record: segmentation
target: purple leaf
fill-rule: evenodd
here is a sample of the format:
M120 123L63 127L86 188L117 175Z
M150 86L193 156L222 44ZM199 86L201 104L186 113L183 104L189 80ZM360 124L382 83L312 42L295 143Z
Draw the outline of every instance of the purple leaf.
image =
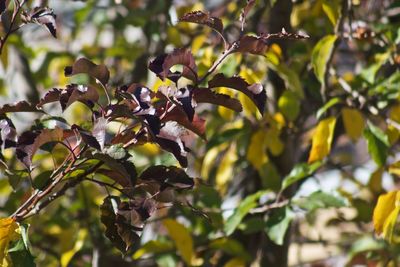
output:
M78 74L86 74L96 79L104 86L108 83L110 77L110 73L108 69L105 65L101 64L102 65L98 65L85 58L80 58L71 66L69 66L64 69L64 73L66 77L72 76Z
M0 114L4 114L10 112L14 113L15 112L44 112L38 109L37 109L35 105L28 102L24 100L25 101L21 101L11 104L6 104L0 108Z
M222 87L226 87L234 89L239 91L243 93L251 99L257 107L260 113L263 115L266 102L266 92L262 85L257 83L251 85L247 83L244 79L239 76L227 77L220 73L214 76L212 80L208 82L210 88Z
M228 95L216 93L211 90L208 88L194 88L193 93L193 97L197 103L208 103L226 107L235 111L240 112L242 111L242 106L240 102L236 99L232 98Z
M10 119L6 117L2 118L4 119L0 119L0 145L2 148L1 150L8 148L15 147L16 145L17 139L17 135L16 130L14 125Z
M176 65L183 65L183 69L182 76L183 76L193 81L197 81L197 67L194 58L192 54L189 50L181 48L183 49L175 49L172 53L159 56L152 60L149 65L149 69L155 73L160 79L165 80L171 73L170 68Z
M195 23L208 26L222 35L223 29L223 24L220 18L212 17L210 15L205 13L201 11L192 11L194 12L187 13L183 15L180 19L181 22L186 22Z

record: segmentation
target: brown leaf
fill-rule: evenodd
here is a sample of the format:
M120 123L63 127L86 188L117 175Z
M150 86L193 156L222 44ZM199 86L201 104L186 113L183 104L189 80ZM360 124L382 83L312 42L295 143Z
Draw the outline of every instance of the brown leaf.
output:
M15 112L44 112L38 109L37 109L35 105L24 100L11 104L6 104L0 108L0 115L3 114L10 112L14 113Z
M246 18L250 10L252 9L256 2L255 0L247 0L247 3L245 7L241 12L239 21L241 22L241 30L244 31L244 26L246 22Z

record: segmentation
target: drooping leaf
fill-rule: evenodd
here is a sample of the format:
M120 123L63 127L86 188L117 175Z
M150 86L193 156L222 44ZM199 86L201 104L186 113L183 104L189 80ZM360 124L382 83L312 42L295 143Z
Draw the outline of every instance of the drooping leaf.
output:
M285 235L289 227L292 220L294 219L295 215L293 211L291 210L289 206L285 206L285 207L280 208L273 211L271 216L268 218L267 223L265 230L266 233L271 240L278 245L282 245L283 244Z
M341 102L340 98L336 97L331 99L330 99L327 103L317 111L316 118L319 119L332 107L336 105Z
M291 172L284 178L282 182L281 191L285 190L287 188L291 185L313 174L322 164L322 162L318 161L316 161L311 164L303 163L302 163L295 165Z
M347 135L351 138L353 142L357 141L361 136L363 132L365 125L365 121L363 116L359 110L347 108L343 108L341 111L344 125Z
M45 26L49 31L54 38L56 38L57 37L56 30L57 29L56 24L56 16L54 13L53 9L46 7L36 7L31 10L31 11L22 13L22 20L26 23L36 23L36 24Z
M322 160L329 155L333 138L336 121L336 117L330 117L320 121L317 126L313 135L312 142L312 146L309 157L308 162L311 163Z
M400 195L399 191L392 191L385 194L379 196L377 204L375 207L373 215L373 220L375 231L378 235L382 234L385 239L390 243L398 243L400 239L397 231L396 230L396 226L398 226L398 218L400 211L400 204L399 206Z
M237 112L241 112L242 110L242 106L240 102L236 99L230 97L229 95L217 93L214 92L208 88L195 88L193 92L193 97L196 101L198 103L208 103L216 105L225 107L233 110Z
M363 134L367 141L368 147L368 151L373 160L375 161L378 166L383 166L386 162L386 160L388 156L388 152L390 144L389 143L388 136L379 128L373 125L373 124L369 122L368 121L367 126L364 130Z
M227 77L220 73L214 76L208 83L210 88L223 87L228 87L239 91L243 93L250 98L257 107L260 113L263 115L266 102L266 92L261 84L254 84L250 85L242 78L238 76Z
M101 64L102 65L98 65L85 58L80 58L71 66L69 66L64 69L64 73L66 77L72 76L78 74L86 74L98 80L101 84L106 85L108 82L110 77L110 73L106 66Z
M185 49L175 49L172 53L159 56L152 60L149 65L149 69L156 74L159 78L163 80L168 77L172 75L170 68L176 65L183 65L183 69L182 76L183 76L194 81L198 80L197 79L197 67L194 58L192 54L189 50Z
M222 35L223 29L223 24L220 18L210 16L210 15L205 13L201 11L192 11L192 12L184 14L180 19L181 22L188 22L195 23L208 26L217 32Z
M190 233L186 227L180 223L172 219L167 219L163 221L163 225L167 228L169 235L174 242L175 242L176 247L182 258L188 265L191 265L192 258L194 257L194 253L193 240Z
M317 77L321 84L325 84L325 79L326 67L328 59L329 59L333 49L334 43L335 43L337 39L337 35L327 35L317 43L313 50L312 55L312 63L316 77Z
M267 191L259 191L255 193L246 197L245 199L240 202L239 206L235 209L233 214L228 218L224 226L224 231L227 235L231 235L235 230L238 226L242 220L248 213L249 211L257 206L259 198L269 192Z
M10 241L15 240L18 236L17 232L15 231L19 228L17 224L13 218L2 218L4 219L0 219L0 263L3 267L3 264L7 256L8 252L8 248Z

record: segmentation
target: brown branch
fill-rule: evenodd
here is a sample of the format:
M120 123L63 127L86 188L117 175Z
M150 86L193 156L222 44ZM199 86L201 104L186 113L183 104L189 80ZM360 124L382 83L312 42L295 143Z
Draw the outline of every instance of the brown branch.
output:
M19 14L22 8L25 4L27 1L28 0L23 0L20 4L19 1L14 1L14 8L12 16L10 23L10 25L5 34L4 37L0 38L0 54L2 54L2 51L5 44L10 35L19 29L23 24L19 25L17 28L13 29L14 25Z

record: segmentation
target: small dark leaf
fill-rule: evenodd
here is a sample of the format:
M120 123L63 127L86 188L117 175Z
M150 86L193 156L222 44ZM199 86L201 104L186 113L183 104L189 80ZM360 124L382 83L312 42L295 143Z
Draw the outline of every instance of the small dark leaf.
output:
M1 0L0 3L0 14L4 12L6 10L7 6L7 1L5 0Z
M101 173L116 181L118 183L125 187L131 187L135 184L132 183L136 180L136 169L132 162L127 161L129 160L123 159L117 160L111 157L110 155L101 153L94 153L93 158L103 161L111 170L112 172L101 171L98 173Z
M236 99L232 98L228 95L216 93L211 90L208 88L194 88L193 93L193 97L197 103L208 103L217 105L225 107L231 109L235 111L240 112L242 111L242 106L240 102Z
M10 112L14 113L15 112L42 112L41 110L37 109L35 105L28 102L24 100L25 101L21 101L11 104L6 104L0 108L0 115L3 114Z
M34 23L45 26L47 28L54 38L56 38L56 16L53 11L54 10L47 7L35 7L34 9L29 12L23 12L21 16L23 21L26 23Z
M235 52L248 53L259 55L265 55L266 52L268 48L268 45L260 38L255 36L245 35L240 38L240 39L237 43L238 46Z
M176 65L183 65L183 69L182 76L183 76L193 81L197 81L197 67L194 58L192 54L189 50L185 49L175 49L172 53L159 56L152 60L149 65L149 69L155 73L159 78L163 80L168 77L171 73L170 68Z
M90 133L84 130L80 127L79 126L74 124L74 125L71 126L71 130L72 129L79 132L79 133L82 138L83 142L89 146L94 148L98 150L101 150L101 147L99 143L95 137Z
M220 73L214 76L212 80L208 82L210 88L223 87L227 87L238 90L248 96L254 103L257 107L260 113L263 115L266 102L266 92L262 85L257 83L251 85L247 83L244 79L239 76L234 76L229 78Z
M145 170L138 178L144 181L151 181L156 182L160 184L160 189L161 191L169 187L172 187L178 189L188 189L194 187L194 182L193 178L189 177L183 169L173 166L167 166L159 165L157 166L152 166Z
M180 19L181 22L188 22L195 23L208 26L222 35L223 29L223 24L220 18L212 17L210 15L205 13L201 11L192 11L194 12L187 13L183 15Z
M86 74L96 79L105 86L109 80L110 75L109 71L105 65L98 65L85 58L80 58L72 65L74 66L69 66L64 69L64 73L66 77L72 76L78 74Z

